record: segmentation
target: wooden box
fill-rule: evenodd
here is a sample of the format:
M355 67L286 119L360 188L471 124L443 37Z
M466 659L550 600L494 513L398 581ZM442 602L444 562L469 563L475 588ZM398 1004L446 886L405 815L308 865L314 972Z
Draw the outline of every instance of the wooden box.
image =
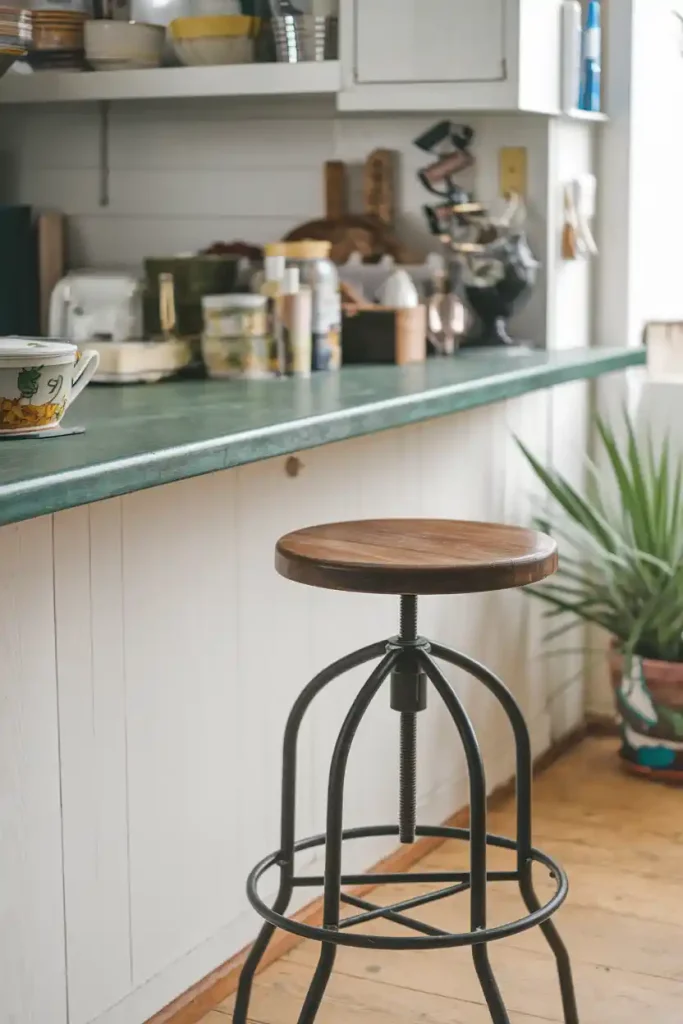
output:
M342 322L342 351L344 364L390 364L401 365L425 361L427 353L427 314L425 306L421 305L414 308L366 307L344 307Z

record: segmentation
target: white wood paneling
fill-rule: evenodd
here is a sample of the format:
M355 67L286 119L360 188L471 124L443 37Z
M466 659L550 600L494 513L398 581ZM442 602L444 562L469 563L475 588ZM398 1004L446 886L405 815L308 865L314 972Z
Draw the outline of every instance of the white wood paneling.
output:
M564 222L564 185L585 174L596 174L596 158L597 132L603 131L583 122L558 121L551 124L551 183L549 187L549 252L555 271L553 288L548 297L550 347L560 349L592 345L594 338L594 285L599 259L562 260L562 229Z
M419 257L435 245L426 228L421 206L430 200L416 175L429 159L412 142L430 123L424 114L344 117L317 99L303 105L208 100L201 102L114 104L110 110L109 205L99 206L99 115L95 105L5 108L0 112L0 201L17 201L68 212L69 261L72 266L130 266L138 269L145 256L197 250L217 240L241 238L259 245L280 237L302 222L323 216L323 163L329 159L343 159L349 166L351 209L363 210L362 165L374 147L392 148L400 155L397 189L397 230ZM468 120L476 130L477 167L458 178L487 202L498 196L499 148L522 145L528 149L530 240L543 266L538 288L513 325L520 336L540 345L546 344L546 295L549 120L531 115L508 117L479 115Z
M59 771L51 519L42 518L0 529L0 656L2 668L0 683L0 1024L67 1024Z
M122 604L121 502L115 500L62 512L54 517L56 617L60 731L67 957L69 972L69 1024L86 1024L128 994L132 985L129 900L127 763L126 758L126 690Z
M234 475L227 474L174 484L169 491L155 490L129 495L123 500L123 568L129 800L129 831L133 981L137 987L218 930L230 916L230 909L242 894L239 872L241 765L241 737L245 737L239 690L248 683L237 674L237 589L235 583Z

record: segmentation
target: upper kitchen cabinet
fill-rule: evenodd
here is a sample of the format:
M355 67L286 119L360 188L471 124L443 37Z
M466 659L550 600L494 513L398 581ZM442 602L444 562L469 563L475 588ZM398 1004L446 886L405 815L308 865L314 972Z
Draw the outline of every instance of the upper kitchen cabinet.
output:
M338 108L348 111L389 111L518 110L551 114L559 112L561 0L342 0L341 33L343 84Z
M360 0L356 4L356 79L359 84L432 83L499 81L505 77L504 0L426 0Z

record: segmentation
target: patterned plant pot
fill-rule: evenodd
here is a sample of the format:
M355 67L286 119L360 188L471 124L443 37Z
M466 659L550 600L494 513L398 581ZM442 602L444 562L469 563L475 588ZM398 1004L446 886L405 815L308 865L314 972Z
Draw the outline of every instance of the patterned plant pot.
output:
M627 769L655 779L683 784L683 663L673 663L632 657L629 667L618 648L613 647L610 656L611 677L622 740L621 756Z

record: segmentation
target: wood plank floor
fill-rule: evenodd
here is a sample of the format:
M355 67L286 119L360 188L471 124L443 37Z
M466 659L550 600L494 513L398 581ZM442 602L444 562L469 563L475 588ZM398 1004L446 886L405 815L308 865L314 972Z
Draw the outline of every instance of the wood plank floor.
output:
M582 1024L683 1024L683 792L625 776L618 768L613 740L593 739L582 744L536 780L534 842L562 862L570 875L570 897L556 919L572 955ZM339 949L334 975L317 1021L324 1024L484 1024L490 1021L467 950L423 952L393 952ZM533 930L490 947L492 963L514 1024L539 1024L563 1021L553 960L540 934ZM317 957L317 945L304 943L257 978L251 1012L254 1024L295 1024ZM460 896L422 908L413 914L441 928L467 930L467 897ZM492 924L514 919L525 912L512 883L498 883L491 888L490 913ZM466 863L463 845L449 842L431 854L420 867L442 870ZM491 812L490 831L513 834L513 802ZM395 886L376 893L376 901L390 903L415 894L426 886ZM227 1024L232 1010L232 998L204 1018L203 1024ZM507 851L491 851L492 868L513 866ZM398 931L393 925L374 921L365 926L370 933ZM537 879L539 894L550 893L548 874L539 868Z

